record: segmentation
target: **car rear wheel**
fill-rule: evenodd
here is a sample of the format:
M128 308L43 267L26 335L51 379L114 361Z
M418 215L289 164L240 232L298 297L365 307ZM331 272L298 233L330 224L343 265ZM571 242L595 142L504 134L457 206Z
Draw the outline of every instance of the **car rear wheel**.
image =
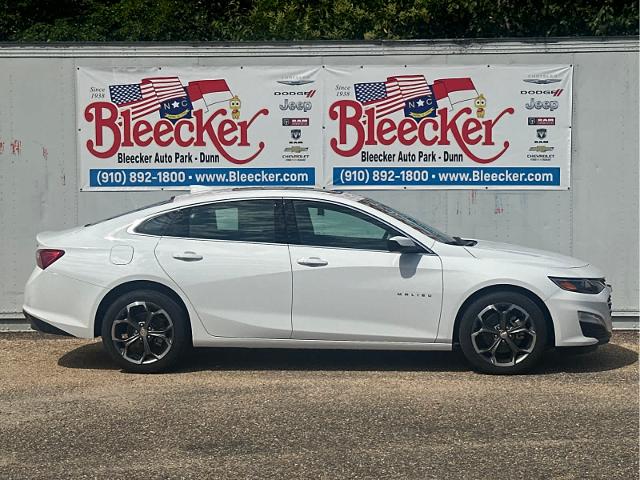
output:
M105 348L110 355L124 370L137 373L153 373L163 371L175 366L185 351L190 345L187 318L181 307L172 299L166 295L152 290L139 290L126 293L117 299L107 310L103 319L101 335Z
M475 300L464 312L459 329L459 340L462 351L473 368L484 373L501 374L514 374L526 372L539 361L546 347L547 339L547 326L543 312L535 302L525 295L515 292L506 291L490 293Z

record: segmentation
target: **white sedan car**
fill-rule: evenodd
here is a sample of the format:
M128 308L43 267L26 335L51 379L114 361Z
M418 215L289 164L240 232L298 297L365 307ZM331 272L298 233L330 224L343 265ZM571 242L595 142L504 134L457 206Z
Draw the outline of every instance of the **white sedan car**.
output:
M194 193L84 227L38 234L37 266L26 284L24 310L34 329L84 338L102 337L105 348L122 369L135 372L158 372L174 365L190 346L412 350L450 350L459 346L473 368L487 373L520 373L532 367L550 347L594 346L608 341L611 334L610 291L601 271L583 261L544 251L446 235L416 219L370 199L346 193L288 189L237 189Z

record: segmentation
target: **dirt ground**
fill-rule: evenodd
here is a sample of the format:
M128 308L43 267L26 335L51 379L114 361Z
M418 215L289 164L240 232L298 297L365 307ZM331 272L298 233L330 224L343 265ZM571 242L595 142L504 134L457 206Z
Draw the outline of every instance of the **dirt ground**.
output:
M596 352L580 355L551 352L534 374L508 377L487 376L471 372L459 354L440 352L371 352L284 350L196 350L177 372L149 376L121 373L109 359L99 342L31 334L0 334L0 478L280 478L559 478L638 478L639 434L638 333L620 332Z

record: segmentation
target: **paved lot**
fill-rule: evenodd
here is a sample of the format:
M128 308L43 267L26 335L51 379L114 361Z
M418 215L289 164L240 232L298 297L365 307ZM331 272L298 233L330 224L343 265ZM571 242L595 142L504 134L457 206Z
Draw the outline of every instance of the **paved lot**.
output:
M638 336L634 333L616 333L612 343L594 353L578 356L551 354L534 376L492 377L470 372L460 357L451 353L346 352L209 350L196 351L179 373L145 376L121 373L108 359L100 343L27 334L0 334L0 478L483 478L638 478Z

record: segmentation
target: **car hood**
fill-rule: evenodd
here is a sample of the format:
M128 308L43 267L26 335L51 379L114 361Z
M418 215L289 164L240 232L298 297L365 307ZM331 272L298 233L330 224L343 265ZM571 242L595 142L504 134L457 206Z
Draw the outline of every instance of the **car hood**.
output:
M571 257L547 251L509 244L505 243L477 240L477 245L465 247L470 254L479 259L500 259L524 263L528 263L543 264L550 267L567 268L575 268L587 266L588 262Z

